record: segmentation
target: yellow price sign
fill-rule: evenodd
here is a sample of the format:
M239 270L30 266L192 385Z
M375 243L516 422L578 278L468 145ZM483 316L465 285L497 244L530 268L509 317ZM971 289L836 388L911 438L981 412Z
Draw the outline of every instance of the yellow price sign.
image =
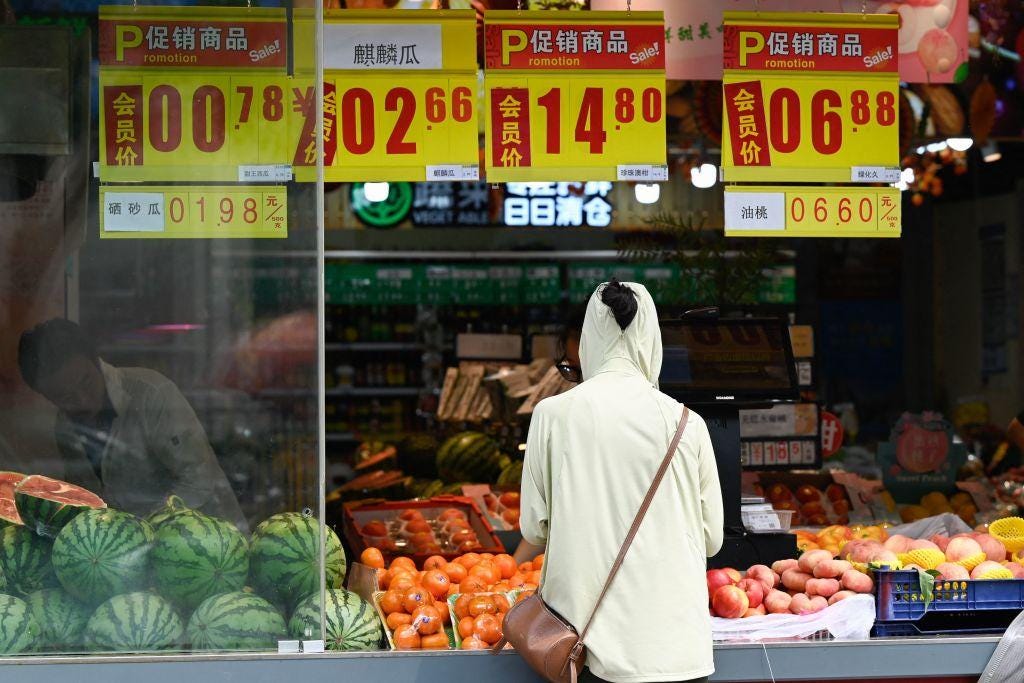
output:
M726 13L723 94L725 133L722 146L723 172L725 181L748 182L893 182L898 179L899 100L896 50L898 18L886 14L852 18L844 15L777 13L770 18L748 13Z
M108 239L173 238L286 238L288 223L287 189L282 186L104 186L100 188L100 237Z
M296 96L286 77L287 25L283 10L259 9L204 8L199 16L188 8L150 8L102 7L100 13L100 179L106 181L216 180L223 181L245 180L247 167L291 165L293 150L289 142L290 118Z
M347 10L327 13L325 23L323 148L326 181L361 181L479 180L476 38L475 12L469 11L440 11L427 14L416 11ZM313 179L315 163L315 130L307 120L300 133L296 158L298 180Z
M731 186L725 188L725 231L727 236L744 237L899 237L901 233L901 201L899 189L887 187Z
M488 12L485 18L486 69L485 74L485 161L488 181L638 180L642 181L668 180L665 163L664 24L661 12L598 12L543 12Z

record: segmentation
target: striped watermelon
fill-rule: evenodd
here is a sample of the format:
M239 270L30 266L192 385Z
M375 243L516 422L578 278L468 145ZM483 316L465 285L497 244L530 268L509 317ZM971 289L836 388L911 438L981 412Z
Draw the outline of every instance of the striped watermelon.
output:
M192 510L175 515L162 523L157 532L151 555L152 565L160 592L178 605L190 611L210 596L239 590L245 585L249 570L249 554L246 539L232 523Z
M155 511L145 518L149 525L150 524L154 531L158 530L161 525L172 518L181 513L191 511L191 509L186 506L181 498L175 495L170 495L164 506Z
M0 471L0 525L7 524L12 524L21 525L22 521L17 509L14 497L14 490L17 484L26 478L26 475L20 473L7 471Z
M24 595L39 589L56 585L51 559L51 542L47 539L38 536L24 526L11 526L0 529L0 567L6 578L7 590L13 594Z
M276 603L291 606L307 595L319 591L320 541L319 524L317 520L298 513L287 513L275 516L259 526L252 542L251 559L253 583L259 593ZM346 560L337 534L326 526L325 549L326 562L325 571L327 588L341 587L346 573Z
M511 459L502 453L497 442L481 432L462 432L446 440L438 452L436 462L438 473L443 480L449 483L465 481L474 482L494 482L505 467L511 464Z
M40 630L40 644L44 649L59 651L71 651L81 648L84 629L92 613L90 607L74 598L64 590L59 588L50 588L31 593L26 597L26 601Z
M17 654L34 649L38 643L40 629L26 602L13 596L0 594L0 654Z
M83 488L61 481L40 475L31 475L16 485L14 494L17 510L24 524L41 536L53 538L69 522L82 511L92 508L106 508L105 502L98 496Z
M521 484L522 474L524 465L524 461L515 461L506 467L501 473L496 481L496 485L503 488L519 490Z
M84 637L86 646L91 649L125 652L140 652L180 647L184 628L181 620L170 603L159 596L148 592L136 592L116 596L105 602L92 614L85 628Z
M328 589L327 594L326 625L328 630L325 636L327 650L352 651L380 649L381 643L384 633L380 619L374 608L357 594L343 589ZM302 639L316 638L320 631L320 605L319 596L315 594L302 601L295 611L289 623L289 630L292 637Z
M110 509L96 509L83 512L61 530L54 542L53 551L53 564L56 575L62 586L73 596L94 606L114 596L144 588L148 579L148 560L152 538L144 522L130 514Z
M257 650L276 649L278 641L287 637L287 629L284 619L275 607L263 598L247 592L233 592L213 596L204 601L194 612L187 626L187 637L194 650Z

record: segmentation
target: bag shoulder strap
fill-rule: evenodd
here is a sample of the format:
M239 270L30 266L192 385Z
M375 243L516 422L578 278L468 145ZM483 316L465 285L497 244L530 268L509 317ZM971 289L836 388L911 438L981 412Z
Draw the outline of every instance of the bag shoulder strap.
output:
M651 504L659 486L670 465L687 424L690 410L684 406L682 414L676 430L667 451L639 509L614 562L601 592L593 609L580 635L580 641L583 641L600 606L623 562L626 555Z

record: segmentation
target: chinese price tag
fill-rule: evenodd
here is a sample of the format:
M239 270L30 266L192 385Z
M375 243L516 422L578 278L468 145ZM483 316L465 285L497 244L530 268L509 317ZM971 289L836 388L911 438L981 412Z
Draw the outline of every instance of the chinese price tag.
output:
M100 109L99 172L101 181L238 181L245 169L278 167L291 164L289 90L286 77L287 27L284 10L256 8L224 8L126 7L102 6L99 15Z
M324 172L326 181L479 181L479 116L477 100L476 23L474 11L409 11L344 10L327 12L325 19L324 90ZM310 117L300 134L296 163L298 180L315 180L315 131Z
M485 13L485 158L487 181L601 181L630 180L649 182L665 179L664 23L661 12L627 12L493 11Z
M725 187L725 231L727 236L750 237L900 237L901 202L899 189L887 187L740 186Z
M770 13L726 12L724 30L723 118L726 128L722 146L723 177L726 182L894 182L893 174L898 175L898 124L899 114L897 48L899 18L895 15L845 15L814 13Z
M100 187L100 237L108 239L171 238L286 238L288 217L287 192L284 186L149 186L139 189L105 185Z

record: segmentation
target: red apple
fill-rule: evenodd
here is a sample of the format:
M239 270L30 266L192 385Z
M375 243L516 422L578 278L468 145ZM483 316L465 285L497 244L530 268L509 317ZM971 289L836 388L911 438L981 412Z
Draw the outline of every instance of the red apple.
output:
M757 579L747 578L738 582L737 587L743 590L747 596L750 608L755 608L761 605L764 597L765 591L761 583Z
M725 586L735 585L736 581L723 569L714 569L707 571L706 576L709 598L715 595L718 589Z
M733 619L742 617L749 607L749 602L746 593L737 586L729 585L720 587L715 593L712 600L712 607L715 614L720 617Z

